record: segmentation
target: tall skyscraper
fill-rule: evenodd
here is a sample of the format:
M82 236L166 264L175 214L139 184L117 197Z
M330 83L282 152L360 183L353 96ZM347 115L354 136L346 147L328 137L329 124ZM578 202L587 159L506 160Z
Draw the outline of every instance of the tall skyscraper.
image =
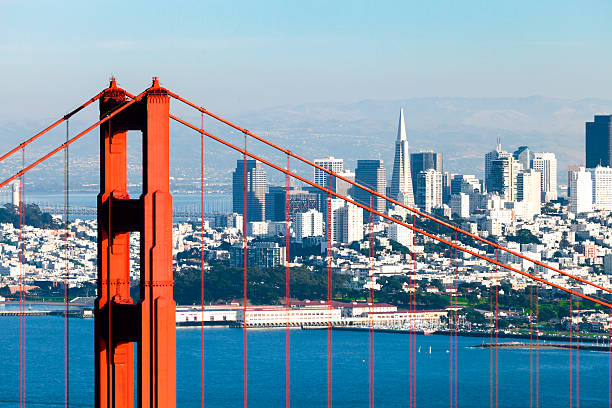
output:
M425 151L427 152L410 153L410 168L412 177L413 193L416 196L416 177L419 172L428 170L433 169L443 174L443 157L441 153L437 153L432 151Z
M422 209L427 212L431 212L432 208L440 207L442 204L442 174L434 169L430 169L425 171L421 171L417 176L417 187L416 204Z
M265 221L265 197L268 190L267 177L263 168L257 160L246 159L246 173L247 218L247 222L256 221ZM244 160L237 160L236 168L233 174L233 212L240 214L244 214L244 200L243 195L245 191L244 176Z
M355 179L357 183L384 195L386 191L386 173L383 162L382 160L358 160L355 172ZM355 200L359 203L370 207L372 194L360 188L355 187L354 192ZM386 201L382 198L374 196L374 207L377 211L384 212L386 208Z
M594 168L600 166L608 167L612 166L612 151L611 147L612 139L612 115L596 115L593 122L586 122L586 136L585 140L586 154L586 168Z
M498 158L490 161L490 171L487 180L488 185L487 188L488 192L496 192L507 201L515 201L517 196L517 176L522 167L519 162L517 162L512 155L502 153L506 152L501 152Z
M406 135L403 109L401 109L399 118L397 138L395 144L395 152L391 184L389 191L390 197L410 206L414 206L414 193L412 185L412 180L410 164L409 147Z
M492 161L498 159L502 153L507 153L502 151L501 147L501 143L500 139L497 139L496 146L495 150L489 152L485 154L485 187L487 191L490 191L491 179L491 171Z
M546 202L557 199L557 160L554 153L546 152L534 152L531 161L531 168L541 173L541 184L542 200Z
M578 170L569 172L569 178L568 182L571 192L569 210L575 214L592 211L592 207L593 185L591 175L584 167L580 167Z
M340 158L330 157L325 158L317 159L313 160L315 164L328 170L330 170L336 173L342 173L344 170L344 160ZM325 187L330 187L330 175L322 170L314 167L314 182L319 185ZM335 187L336 179L332 177L331 184L332 189L336 191Z

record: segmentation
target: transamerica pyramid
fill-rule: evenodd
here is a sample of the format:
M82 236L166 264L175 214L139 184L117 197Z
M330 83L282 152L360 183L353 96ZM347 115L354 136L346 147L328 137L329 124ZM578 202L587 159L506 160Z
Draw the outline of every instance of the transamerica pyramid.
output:
M406 134L403 109L401 109L399 118L397 138L395 144L395 152L392 176L390 190L390 197L410 206L414 206L414 199L410 163L409 148Z

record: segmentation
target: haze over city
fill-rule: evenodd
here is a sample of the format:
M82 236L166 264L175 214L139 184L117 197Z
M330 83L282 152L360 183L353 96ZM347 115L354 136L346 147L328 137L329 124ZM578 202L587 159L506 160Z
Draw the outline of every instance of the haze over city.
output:
M0 408L50 405L104 408L153 407L356 407L438 406L545 407L612 405L612 53L606 52L612 39L612 2L360 1L110 2L23 2L0 0L0 69L3 93L0 111Z

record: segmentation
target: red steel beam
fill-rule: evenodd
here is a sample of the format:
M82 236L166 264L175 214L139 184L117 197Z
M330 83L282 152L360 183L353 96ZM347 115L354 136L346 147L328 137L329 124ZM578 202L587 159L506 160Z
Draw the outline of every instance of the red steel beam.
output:
M110 119L143 97L147 93L149 89L147 89L125 104L120 107L75 136L51 151L39 159L29 165L12 176L0 183L0 188L4 186L13 180L21 176L47 159L76 141L89 132ZM21 146L17 148L23 147Z
M14 148L0 157L0 162L26 146L57 126L92 103L98 100L102 95L106 91L104 90L75 109L53 123L46 128Z
M255 134L246 129L242 128L223 118L185 99L174 93L169 92L170 96L231 127L252 137L261 142L303 162L354 186L360 188L369 193L375 195L414 213L418 215L431 220L439 224L477 240L483 243L518 257L582 283L587 284L608 293L612 293L612 290L588 281L584 279L548 265L502 246L498 244L459 228L436 218L415 208L409 207L402 203L344 177L314 163Z
M503 263L439 237L394 218L335 192L330 189L321 186L307 179L285 169L228 142L173 115L169 115L170 118L228 147L263 163L283 173L343 200L388 220L396 223L428 237L484 260L488 262L524 276L528 278L565 292L599 304L608 308L612 307L612 304L596 298L583 294L548 281L531 274L512 267Z

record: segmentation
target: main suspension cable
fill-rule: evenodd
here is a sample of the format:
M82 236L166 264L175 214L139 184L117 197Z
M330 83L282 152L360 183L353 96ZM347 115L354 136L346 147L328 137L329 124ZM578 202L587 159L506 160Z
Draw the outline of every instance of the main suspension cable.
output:
M58 152L76 141L95 128L109 120L139 100L147 93L149 89L147 89L130 101L129 101L106 115L101 119L86 129L51 151L26 167L22 165L22 170L0 183L0 188L4 186L10 182L26 173Z
M99 93L95 96L87 101L83 104L76 108L41 131L20 144L6 153L0 157L0 162L7 158L19 150L24 148L28 145L60 124L65 121L68 121L69 118L90 104L98 100L104 93L108 88Z

